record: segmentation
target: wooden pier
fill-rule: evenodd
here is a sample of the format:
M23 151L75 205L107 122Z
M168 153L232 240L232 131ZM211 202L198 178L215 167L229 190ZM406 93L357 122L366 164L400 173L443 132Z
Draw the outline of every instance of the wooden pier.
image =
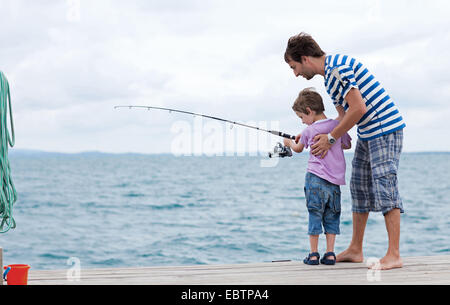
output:
M176 266L99 269L82 269L78 274L70 270L50 270L42 271L30 269L28 285L268 285L345 284L371 285L382 284L417 284L421 285L438 284L450 284L450 256L404 257L404 268L381 271L368 270L366 263L338 263L333 266L308 266L299 261L252 263L244 264L214 265Z

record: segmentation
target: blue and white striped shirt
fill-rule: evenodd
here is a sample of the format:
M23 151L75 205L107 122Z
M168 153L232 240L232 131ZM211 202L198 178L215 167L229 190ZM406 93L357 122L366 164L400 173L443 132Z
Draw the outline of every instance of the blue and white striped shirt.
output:
M358 88L365 102L367 111L357 124L357 131L358 137L362 140L370 140L403 128L406 126L398 109L391 98L382 86L368 70L357 60L346 55L327 55L325 62L325 88L332 99L335 106L340 105L347 111L349 107L345 98L351 88Z

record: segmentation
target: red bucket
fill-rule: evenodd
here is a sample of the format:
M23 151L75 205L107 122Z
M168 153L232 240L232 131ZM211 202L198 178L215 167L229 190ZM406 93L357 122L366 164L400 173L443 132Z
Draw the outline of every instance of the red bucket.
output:
M6 280L8 285L27 285L28 279L28 271L31 267L29 265L21 264L12 264L14 265L9 265L4 267L5 271L2 278Z

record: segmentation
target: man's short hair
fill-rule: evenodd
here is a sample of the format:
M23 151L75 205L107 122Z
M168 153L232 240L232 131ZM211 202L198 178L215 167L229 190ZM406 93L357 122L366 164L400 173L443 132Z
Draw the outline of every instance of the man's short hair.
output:
M310 87L312 88L307 88L302 90L299 94L292 107L294 111L306 114L310 114L309 113L306 108L308 107L317 114L321 114L325 111L323 102L322 98L319 93L316 92L314 88Z
M289 38L287 46L284 57L286 62L292 59L293 60L302 63L301 57L303 56L320 57L326 54L325 53L311 36L312 35L302 32L300 34L293 36Z

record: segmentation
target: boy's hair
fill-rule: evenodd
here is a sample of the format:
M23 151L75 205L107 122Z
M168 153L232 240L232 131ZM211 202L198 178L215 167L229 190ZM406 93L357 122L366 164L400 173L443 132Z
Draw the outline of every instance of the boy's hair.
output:
M323 102L322 98L319 93L316 92L314 88L307 88L302 90L299 94L292 107L293 110L297 112L303 113L309 115L307 108L308 107L317 114L321 114L325 111Z
M316 42L312 37L312 36L306 33L302 32L300 34L293 36L289 38L287 46L284 57L285 61L288 62L292 59L293 60L302 63L301 57L304 56L320 57L326 54L325 53Z

